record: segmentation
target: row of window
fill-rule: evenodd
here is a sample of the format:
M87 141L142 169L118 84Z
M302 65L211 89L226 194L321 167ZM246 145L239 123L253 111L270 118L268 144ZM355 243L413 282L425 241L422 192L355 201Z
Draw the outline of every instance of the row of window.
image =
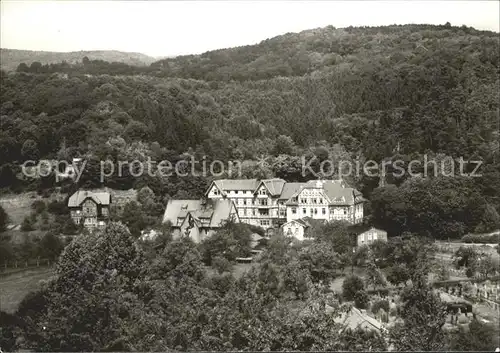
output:
M234 195L240 194L240 191L238 190L228 190L227 193L230 194L236 194ZM259 196L260 195L267 195L267 191L264 189L262 189L258 191ZM216 195L221 195L221 193L219 189L215 188L213 190L213 194ZM251 195L254 193L251 191L246 190L248 191L241 191L241 194Z
M241 199L235 198L237 199L233 199L233 200L236 205L243 206L249 206L253 205L258 206L258 205L262 206L266 206L270 204L269 203L268 199L247 199L239 198Z
M251 216L255 216L256 214L260 216L269 216L269 210L267 209L259 209L258 211L255 209L239 209L237 210L239 215L248 216L253 215Z
M97 211L94 207L94 209L88 208L84 208L83 210L85 214L93 214L97 213ZM106 208L102 208L101 211L102 215L107 215L108 211ZM76 214L79 215L83 212L80 210L76 210Z
M310 213L311 215L320 213L318 212L319 208L310 208ZM293 207L291 210L292 214L297 214L297 208ZM326 215L326 208L321 208L321 214ZM302 212L305 216L307 213L307 208L302 208Z
M301 198L300 201L300 203L307 204L307 203L316 204L323 204L324 202L323 198L309 198L311 199L305 198Z

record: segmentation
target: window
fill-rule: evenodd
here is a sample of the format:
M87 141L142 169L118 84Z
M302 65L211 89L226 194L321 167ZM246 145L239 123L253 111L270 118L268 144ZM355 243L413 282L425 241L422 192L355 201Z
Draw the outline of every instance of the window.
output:
M294 207L291 209L292 213L292 214L296 214L297 213L297 209Z
M265 226L269 225L269 220L261 220L260 223L262 226Z
M269 215L269 210L265 209L261 210L259 212L260 215L264 215L265 216Z
M298 229L296 226L294 229L294 234L297 234L298 233Z
M323 203L323 199L321 197L319 200L320 205L321 204Z
M325 215L326 213L326 209L324 208L322 208L322 214Z
M235 194L236 194L240 193L239 192L237 189L235 192L234 190Z
M303 208L303 214L306 214L307 210L306 212L306 208Z
M243 209L243 213L245 217L247 214L247 210L245 209Z
M247 201L245 198L243 201L243 205L247 205Z
M348 209L346 208L344 208L344 215L347 215L348 211Z
M253 209L252 212L253 216L255 216L255 209Z
M268 200L266 199L261 199L260 201L260 205L268 205Z
M377 240L377 235L375 232L373 235L373 240Z
M315 208L314 210L314 214L317 214L318 213L318 209Z

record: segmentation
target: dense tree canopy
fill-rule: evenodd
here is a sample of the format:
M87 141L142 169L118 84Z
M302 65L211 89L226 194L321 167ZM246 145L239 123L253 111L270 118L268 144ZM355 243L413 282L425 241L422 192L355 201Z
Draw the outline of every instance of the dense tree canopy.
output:
M15 177L15 167L27 159L84 157L89 162L79 184L91 187L100 186L102 181L95 177L100 160L167 160L174 164L179 161L200 173L188 177L160 176L153 165L151 175L133 176L135 170L127 168L119 176L117 170L103 181L106 186L125 189L148 185L158 197L200 197L211 178L202 175L203 162L241 160L243 177L281 177L289 181L302 181L324 176L331 179L330 169L321 169L321 161L390 161L429 178L418 180L406 173L398 175L396 165L388 166L384 177L352 173L344 178L370 199L373 192L373 222L385 226L391 235L409 231L441 238L458 237L471 231L488 231L499 226L500 196L500 159L498 155L498 35L465 27L408 25L383 27L337 29L329 27L276 37L254 45L162 60L149 67L138 67L87 59L84 64L25 65L16 72L1 76L0 139L0 165L3 187L19 190L28 187L29 179ZM471 162L460 167L460 156L466 161L482 161L476 177L450 178L451 172L472 173L477 165ZM302 158L310 162L311 170L302 171ZM266 164L256 164L255 159L266 157ZM52 187L53 181L47 182L40 187ZM346 169L333 167L335 173Z

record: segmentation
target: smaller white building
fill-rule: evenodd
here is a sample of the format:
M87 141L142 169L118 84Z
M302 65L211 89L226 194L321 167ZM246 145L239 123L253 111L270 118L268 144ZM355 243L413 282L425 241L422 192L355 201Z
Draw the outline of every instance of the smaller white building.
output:
M283 224L281 227L284 235L287 236L294 237L298 240L302 241L307 238L306 230L311 226L308 222L303 219L295 219L297 220L292 220Z
M372 243L377 240L380 240L387 241L387 232L383 230L377 229L373 227L371 229L358 235L357 240L357 245L360 246L364 245L368 245Z

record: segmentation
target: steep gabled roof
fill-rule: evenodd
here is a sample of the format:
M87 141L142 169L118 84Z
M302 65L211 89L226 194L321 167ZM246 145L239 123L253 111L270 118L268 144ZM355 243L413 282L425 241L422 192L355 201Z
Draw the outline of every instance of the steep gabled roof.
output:
M264 184L264 185L272 196L277 196L281 195L283 188L286 183L283 179L275 178L273 179L265 179L259 182L257 186L254 191L254 193L257 192L261 185Z
M214 185L221 191L222 195L226 196L226 192L233 190L252 191L252 193L260 182L256 179L218 179L220 180L215 180L211 183L206 192L205 195L208 194Z
M104 205L109 205L111 198L109 193L105 192L94 193L89 191L79 190L70 197L68 201L68 207L79 207L83 203L85 199L90 198L97 204Z
M330 205L337 205L341 206L348 205L352 205L356 203L364 201L364 199L359 191L349 186L342 180L313 180L303 183L299 189L288 198L296 197L305 189L322 189ZM289 200L286 205L290 205L296 203Z
M218 180L214 180L214 182L219 189L224 191L237 190L254 191L257 186L259 182L257 179L222 179Z
M371 232L369 233L375 232L380 235L387 235L387 232L383 230L372 227L368 230L364 232L359 234L358 236L365 235L363 234L368 233Z
M180 226L189 214L193 217L197 224L206 225L213 228L220 227L224 221L228 221L234 206L233 201L228 199L221 199L219 200L211 200L207 201L199 200L169 200L163 218L163 223L170 221L173 226Z
M336 323L341 323L345 328L349 328L354 331L358 327L365 330L372 330L379 331L383 330L383 324L379 321L362 312L353 306L348 313L343 313L341 317L335 319Z

